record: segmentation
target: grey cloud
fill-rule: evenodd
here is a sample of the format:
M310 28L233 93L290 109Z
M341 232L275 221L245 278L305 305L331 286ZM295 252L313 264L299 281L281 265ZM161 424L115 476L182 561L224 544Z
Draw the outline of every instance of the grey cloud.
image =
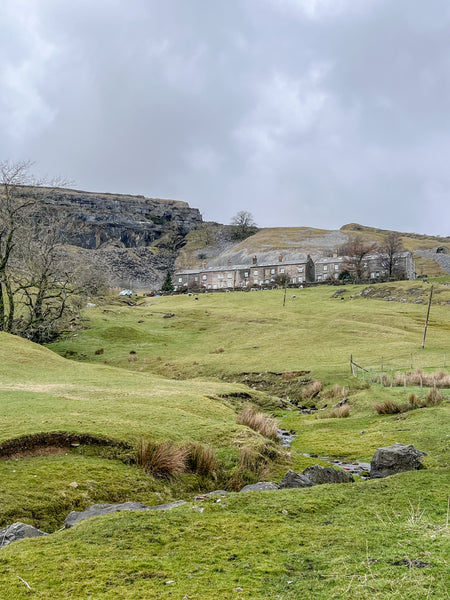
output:
M240 208L252 211L259 225L309 225L335 228L350 220L387 228L447 234L450 212L446 198L450 183L445 160L449 146L450 60L448 50L450 8L445 0L364 1L344 0L233 0L229 2L157 0L105 0L65 3L55 0L13 2L6 0L0 10L3 34L0 44L0 56L5 67L0 78L0 157L36 160L36 169L49 174L63 174L72 179L78 188L184 199L201 210L207 219L227 222Z

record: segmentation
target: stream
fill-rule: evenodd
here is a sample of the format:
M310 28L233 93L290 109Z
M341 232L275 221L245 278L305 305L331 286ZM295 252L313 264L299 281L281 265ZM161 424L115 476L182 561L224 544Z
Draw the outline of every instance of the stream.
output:
M314 458L327 462L337 467L347 471L351 474L359 476L365 479L369 479L367 473L370 473L370 463L355 460L353 461L347 461L343 459L333 459L330 457L326 457L305 453L300 453L302 456ZM297 436L289 430L279 429L277 435L280 440L282 446L288 448Z

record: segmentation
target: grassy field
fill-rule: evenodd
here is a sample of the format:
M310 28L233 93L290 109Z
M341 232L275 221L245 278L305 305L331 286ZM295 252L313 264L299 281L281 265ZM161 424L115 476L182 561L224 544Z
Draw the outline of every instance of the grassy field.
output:
M239 598L337 598L413 600L449 598L450 389L443 389L444 401L436 406L390 415L378 415L373 404L391 400L401 405L417 387L385 387L350 375L350 357L370 370L413 367L440 368L450 359L450 288L444 279L436 285L425 350L421 350L428 286L417 281L375 286L347 286L335 296L336 288L327 286L291 291L283 307L283 291L217 294L139 299L136 307L108 300L85 310L86 328L46 348L0 333L0 444L24 436L57 431L80 435L86 434L124 443L131 451L93 444L18 453L0 461L0 526L19 520L55 533L45 538L17 542L0 551L0 598L39 598L187 598L192 599ZM279 481L289 466L296 470L337 457L369 461L377 447L409 442L427 453L424 470L383 479L294 490L243 494L193 501L196 493L261 478ZM183 444L199 442L213 449L221 465L211 478L188 473L172 479L155 478L134 464L134 450L142 438ZM189 502L167 513L122 513L86 521L69 530L58 532L67 513L97 503L133 500L153 505L182 498ZM249 401L272 410L281 426L297 433L289 455L249 428L236 424L236 413ZM349 418L329 418L331 407L344 396L335 391L344 387L350 408ZM295 395L319 408L313 415L302 414L286 399ZM239 471L244 450L251 451L259 473ZM323 388L313 399L301 393L318 380Z

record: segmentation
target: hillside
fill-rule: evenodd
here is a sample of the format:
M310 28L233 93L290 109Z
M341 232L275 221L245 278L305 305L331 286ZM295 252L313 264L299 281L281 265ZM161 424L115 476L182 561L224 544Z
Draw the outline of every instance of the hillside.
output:
M276 262L281 251L286 261L298 259L299 255L305 256L309 253L314 256L330 255L334 250L348 241L350 236L357 234L369 243L381 244L389 231L353 224L344 225L340 230L329 230L306 227L264 228L248 238L239 242L233 241L231 227L209 223L204 223L201 229L190 232L186 237L186 244L177 256L176 269L198 268L205 262L210 266L223 266L229 261L233 264L248 264L254 254L258 255L259 262ZM435 276L450 272L450 254L436 254L437 248L444 247L450 251L450 237L445 238L441 237L399 232L405 248L413 253L417 273Z
M149 598L207 600L240 598L293 600L305 596L319 600L350 597L359 600L420 600L428 597L445 598L449 587L448 511L450 402L448 380L450 287L446 281L436 283L425 351L421 347L429 284L409 281L369 286L321 287L300 290L283 305L283 290L202 295L198 301L188 295L140 298L138 305L119 304L116 299L85 309L86 327L46 349L19 338L0 333L0 479L1 526L19 520L39 527L52 535L15 542L0 550L0 596L6 600L81 598L145 600ZM425 453L424 469L376 479L293 489L234 493L244 484L262 480L280 482L289 467L298 472L312 465L329 466L335 460L369 462L376 449L395 443L412 444ZM190 470L171 477L154 476L136 463L143 440L174 442L184 448L209 448L218 459L208 470ZM61 530L67 513L98 503L141 502L151 506L182 499L187 502L169 511L125 511L83 521L71 529ZM293 437L289 451L235 419L247 403L266 408ZM373 404L390 402L403 407L414 392L423 402L432 389L394 376L411 370L411 365L442 379L441 401L391 414L378 414ZM349 354L368 370L357 378L350 374ZM349 412L346 418L333 417L333 407L345 397ZM230 492L207 496L202 493L220 489Z
M66 245L67 259L96 273L108 284L113 286L159 288L167 271L172 269L178 249L183 246L186 234L201 225L202 219L199 211L180 201L117 194L89 192L58 188L32 187L21 187L16 191L25 199L33 197L41 200L56 227L59 240ZM42 216L38 210L33 216L38 223Z

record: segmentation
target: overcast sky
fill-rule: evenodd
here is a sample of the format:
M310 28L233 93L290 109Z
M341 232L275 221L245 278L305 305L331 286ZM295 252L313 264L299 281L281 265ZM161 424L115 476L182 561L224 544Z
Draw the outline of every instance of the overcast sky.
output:
M0 0L0 160L34 160L36 175L65 176L77 189L126 193L183 200L200 209L205 219L227 223L238 210L249 210L259 226L306 226L337 228L349 222L405 231L450 235L450 1L444 0Z

